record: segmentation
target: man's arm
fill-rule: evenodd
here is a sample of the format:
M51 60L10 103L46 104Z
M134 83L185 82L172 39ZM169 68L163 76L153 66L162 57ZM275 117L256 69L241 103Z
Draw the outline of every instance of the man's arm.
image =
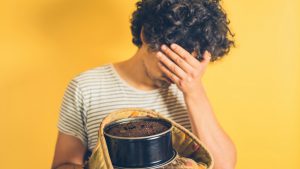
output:
M71 164L64 164L60 166L54 169L83 169L83 166L79 165Z
M236 162L236 150L234 145L230 138L226 134L218 123L204 90L202 85L202 90L195 92L190 95L185 95L185 100L189 114L190 119L192 126L192 130L195 135L203 142L210 151L214 157L215 163L214 169L234 169Z
M196 59L192 52L191 54L179 45L172 44L170 48L165 45L161 45L162 52L157 52L157 57L159 60L159 67L177 86L183 93L192 125L193 133L205 144L212 154L215 161L214 169L234 169L236 162L236 150L233 143L223 130L216 120L214 113L210 105L201 81L206 68L211 58L210 53L207 51L203 54L204 60L200 62Z
M58 135L55 152L53 161L51 169L81 169L83 168L84 158L84 154L86 153L87 149L83 144L81 140L75 137L68 135L59 132Z

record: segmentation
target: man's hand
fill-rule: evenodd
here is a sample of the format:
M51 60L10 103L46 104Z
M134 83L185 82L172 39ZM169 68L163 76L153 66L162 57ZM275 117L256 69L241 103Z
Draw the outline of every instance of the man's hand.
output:
M172 44L170 49L167 45L162 45L161 48L162 52L158 51L156 55L159 60L159 66L162 71L172 80L185 95L191 94L196 92L194 91L200 91L198 89L202 84L201 79L208 64L211 58L211 54L207 51L205 51L204 56L204 61L200 62L191 54L183 48L176 44Z

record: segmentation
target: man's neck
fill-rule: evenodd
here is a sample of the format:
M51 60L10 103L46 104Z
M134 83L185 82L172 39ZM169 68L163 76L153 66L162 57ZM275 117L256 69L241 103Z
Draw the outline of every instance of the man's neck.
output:
M143 49L139 49L135 55L129 59L124 61L113 64L113 65L117 72L123 80L131 86L138 89L147 91L152 90L157 88L156 86L155 88L153 81L148 77L145 65L144 66L143 55L147 55L146 54Z

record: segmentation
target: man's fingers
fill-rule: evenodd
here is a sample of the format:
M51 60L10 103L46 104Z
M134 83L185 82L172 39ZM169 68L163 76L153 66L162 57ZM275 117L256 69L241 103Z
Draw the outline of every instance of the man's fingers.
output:
M177 65L172 61L165 55L161 52L157 52L156 57L157 55L157 57L167 68L168 69L174 74L178 77L182 79L186 78L186 73Z
M191 65L190 65L180 56L173 51L168 47L166 45L162 45L161 48L163 52L173 60L173 62L175 62L180 68L187 73L191 71L192 69Z
M178 83L180 79L167 68L166 69L165 65L162 64L164 63L159 62L158 64L163 73L165 73L169 79L170 78L176 85Z
M172 44L171 45L171 49L176 53L183 59L191 66L195 68L198 67L199 67L199 61L187 51L179 45L178 45L174 43Z
M203 56L204 58L204 59L200 64L204 67L206 67L209 63L211 59L211 54L207 51L205 51Z

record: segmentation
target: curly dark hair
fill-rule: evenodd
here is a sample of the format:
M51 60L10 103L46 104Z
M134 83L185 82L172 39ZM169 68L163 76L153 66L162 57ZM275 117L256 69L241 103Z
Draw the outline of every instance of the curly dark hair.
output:
M169 45L173 43L177 43L191 53L195 51L197 54L197 59L202 60L202 55L205 50L209 51L212 55L211 61L215 61L216 59L220 58L229 52L231 46L235 46L233 39L234 35L230 30L228 26L229 22L227 15L220 4L220 0L141 0L136 3L137 9L133 12L131 20L131 30L133 37L132 41L136 46L141 47L142 43L140 36L143 27L143 33L145 41L149 46L149 49L153 51L158 51L163 43L164 44Z

